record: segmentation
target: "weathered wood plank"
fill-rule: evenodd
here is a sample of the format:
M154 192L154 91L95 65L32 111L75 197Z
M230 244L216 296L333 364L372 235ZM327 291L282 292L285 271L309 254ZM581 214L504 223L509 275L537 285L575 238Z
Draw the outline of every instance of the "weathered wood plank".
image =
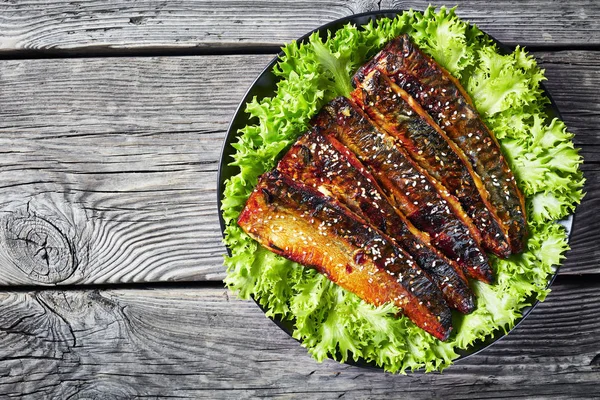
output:
M221 280L224 273L221 256L225 250L221 244L216 207L216 174L221 146L227 125L243 93L271 56L267 55L0 61L0 179L2 190L0 205L5 243L0 248L0 285L31 284L74 284L180 280ZM548 85L586 157L593 161L600 111L595 92L600 80L600 59L594 51L538 53L549 76ZM591 163L587 168L589 194L581 208L573 236L573 247L563 273L600 273L596 245L599 233L595 200L600 189L600 174ZM48 234L52 241L42 246ZM13 234L6 235L7 226Z
M272 59L272 55L246 55L248 56L130 58L0 61L0 81L2 85L0 129L9 129L25 134L33 134L33 129L53 129L56 136L79 134L83 129L97 133L114 132L181 131L188 132L197 129L220 131L228 123L237 102L260 70ZM600 104L597 100L596 88L600 85L600 51L560 51L556 52L533 52L549 78L545 83L560 109L569 128L577 134L576 141L577 145L599 145L600 141L596 128L600 122ZM600 161L593 153L589 150L593 161Z
M254 303L237 300L221 289L186 289L84 291L2 292L0 296L0 392L5 397L24 395L41 398L130 398L134 397L219 398L250 398L278 396L289 398L395 398L398 394L415 399L446 398L497 398L499 393L527 398L588 398L597 394L597 384L600 379L599 354L600 319L595 317L600 310L600 283L558 283L545 303L541 304L514 332L481 354L452 366L442 374L413 373L407 376L397 376L328 361L318 365L299 344L266 319Z
M600 158L597 154L597 147L600 143L600 135L597 128L600 121L600 105L598 92L594 89L600 85L600 52L594 51L559 51L555 52L533 52L541 67L545 69L547 79L544 83L557 105L569 129L576 134L575 143L579 146L584 147L584 156L586 161L599 162Z
M591 165L584 164L582 169L587 180L584 189L586 195L581 204L576 211L574 223L574 228L571 234L570 242L571 250L567 252L567 259L561 268L560 274L596 274L600 273L600 242L598 229L599 223L597 220L600 207L600 169L597 164Z
M0 205L6 226L10 223L10 233L0 247L1 283L6 285L40 283L108 283L113 282L221 279L223 275L221 239L216 208L216 174L224 132L238 101L270 56L139 59L38 60L0 63L0 85L3 89L0 101L0 179L2 190ZM49 232L54 240L43 247L44 238ZM244 65L244 74L238 74L240 65Z
M36 1L24 2L3 2L0 6L0 52L8 53L18 50L35 50L51 53L59 50L91 54L105 54L123 49L189 49L193 51L201 49L280 46L327 22L356 13L381 9L423 9L429 5L429 1L367 0L309 0L292 2L280 1L206 1L188 0L168 1L146 0L134 2L89 0L74 2L66 0ZM474 0L452 2L459 5L458 15L477 24L483 29L507 44L546 45L600 45L600 4L590 0L579 0L570 2L501 0L493 3Z

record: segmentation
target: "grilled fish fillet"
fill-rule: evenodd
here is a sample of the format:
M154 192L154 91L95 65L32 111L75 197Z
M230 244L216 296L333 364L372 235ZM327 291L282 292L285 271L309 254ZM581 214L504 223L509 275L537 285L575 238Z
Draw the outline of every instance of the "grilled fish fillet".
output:
M501 223L497 216L489 211L490 204L487 200L487 192L481 180L462 151L431 118L423 108L405 91L396 85L386 76L378 70L373 70L359 82L356 82L357 88L352 94L352 99L380 126L400 141L404 149L433 177L444 185L450 193L457 197L465 211L481 234L483 247L498 256L506 259L511 253L508 240L503 231Z
M313 267L340 286L354 293L367 302L376 305L392 302L419 327L441 340L446 340L451 330L451 313L438 289L425 272L418 267L410 255L397 246L383 234L365 223L335 200L285 176L276 171L263 174L237 222L253 239L274 252L303 265Z
M360 82L374 69L380 70L399 86L415 98L454 142L462 149L484 184L489 196L490 210L502 223L502 228L509 241L512 253L521 253L524 249L527 236L526 213L524 199L494 135L486 126L477 112L469 96L456 79L432 59L415 46L405 34L388 43L371 61L360 68L355 77L356 81Z
M401 147L393 137L377 128L355 104L343 97L339 97L326 105L313 121L313 125L320 127L325 132L332 135L352 151L363 164L368 167L395 206L419 229L430 234L432 243L447 256L458 263L469 277L489 283L493 280L493 274L486 255L478 243L480 239L479 233L456 199L438 182L416 163Z
M441 291L448 305L464 313L472 312L475 306L473 294L469 288L461 267L444 256L430 244L429 235L419 231L402 215L393 208L375 180L354 155L349 150L333 137L322 134L316 127L300 137L278 164L277 170L295 180L312 187L324 194L332 197L349 208L353 212L386 234L411 255L422 269L427 272Z

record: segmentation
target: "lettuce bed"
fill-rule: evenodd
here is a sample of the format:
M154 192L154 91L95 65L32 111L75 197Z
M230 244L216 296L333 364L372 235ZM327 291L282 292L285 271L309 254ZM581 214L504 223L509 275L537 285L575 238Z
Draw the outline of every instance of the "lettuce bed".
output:
M545 112L548 102L539 85L545 77L533 58L518 46L512 54L502 56L494 43L476 27L460 20L453 10L429 8L423 12L406 11L394 19L383 19L359 28L348 25L323 41L314 33L307 44L291 43L283 49L285 54L275 67L275 74L281 78L274 98L252 99L245 111L258 122L241 130L233 163L241 171L227 181L222 206L225 223L225 243L233 254L225 259L227 270L226 285L243 299L254 296L267 311L267 315L295 321L294 335L318 361L330 357L343 362L351 355L375 363L388 371L397 372L424 367L428 371L445 368L458 356L457 349L466 349L476 341L484 339L498 329L510 330L533 295L542 301L549 291L546 287L550 276L568 248L566 232L556 221L572 213L582 197L583 177L579 167L582 161L562 121L549 119ZM418 45L460 80L472 97L479 111L498 138L527 199L528 220L531 232L525 252L508 260L492 259L497 278L494 286L471 282L477 297L477 310L468 316L454 314L454 333L447 342L441 342L419 329L408 318L395 318L396 308L390 304L375 308L332 283L319 274L267 251L246 235L236 224L237 218L260 175L274 166L279 154L307 129L309 120L328 101L351 90L350 79L355 69L376 53L387 41L402 33L408 33Z

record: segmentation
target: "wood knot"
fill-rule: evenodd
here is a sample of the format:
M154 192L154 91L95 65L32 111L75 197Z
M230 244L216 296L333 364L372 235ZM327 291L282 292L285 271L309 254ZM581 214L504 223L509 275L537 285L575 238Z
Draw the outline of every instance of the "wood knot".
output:
M74 272L77 266L75 252L71 242L55 224L37 215L21 215L11 214L5 218L2 225L4 244L7 252L10 256L15 266L31 279L41 283L58 283L70 277Z

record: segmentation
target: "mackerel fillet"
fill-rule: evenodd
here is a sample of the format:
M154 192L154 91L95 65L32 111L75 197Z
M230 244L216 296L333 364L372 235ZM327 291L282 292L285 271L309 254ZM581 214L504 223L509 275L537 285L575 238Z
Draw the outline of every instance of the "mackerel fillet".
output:
M414 226L430 235L432 243L443 253L461 266L468 276L489 283L493 280L493 274L486 255L478 243L480 239L479 233L454 196L449 193L446 188L433 178L411 158L392 136L378 129L359 108L347 98L340 97L328 103L314 119L313 124L334 137L352 151L374 176L392 202L407 218Z
M410 255L396 245L384 234L364 222L338 202L299 182L294 181L276 171L263 174L238 219L239 226L262 245L274 252L303 265L314 268L340 286L354 293L365 301L377 306L389 302L395 305L419 327L441 340L446 340L451 330L451 313L440 292L425 272L418 267Z
M483 247L503 259L511 254L508 240L503 232L501 222L496 215L488 211L491 206L487 200L487 192L481 180L462 151L431 118L423 108L405 91L392 82L387 76L377 70L373 70L361 81L356 83L358 88L352 93L352 99L381 127L401 142L404 149L433 177L444 185L460 202L463 208L481 234Z
M486 126L477 112L470 98L457 79L414 45L407 35L403 35L388 43L372 60L359 69L354 80L360 82L374 69L380 70L399 86L415 98L454 142L462 149L487 189L491 206L490 211L498 216L510 244L512 253L521 253L524 249L527 236L526 213L523 195L518 188L513 175L494 135Z
M420 267L427 272L441 291L448 305L464 313L472 312L475 306L473 294L469 288L461 267L446 257L431 245L429 235L419 231L400 213L395 210L373 177L350 151L333 137L322 134L318 128L314 128L299 138L278 164L277 170L291 178L334 198L370 224L386 234L411 255Z

